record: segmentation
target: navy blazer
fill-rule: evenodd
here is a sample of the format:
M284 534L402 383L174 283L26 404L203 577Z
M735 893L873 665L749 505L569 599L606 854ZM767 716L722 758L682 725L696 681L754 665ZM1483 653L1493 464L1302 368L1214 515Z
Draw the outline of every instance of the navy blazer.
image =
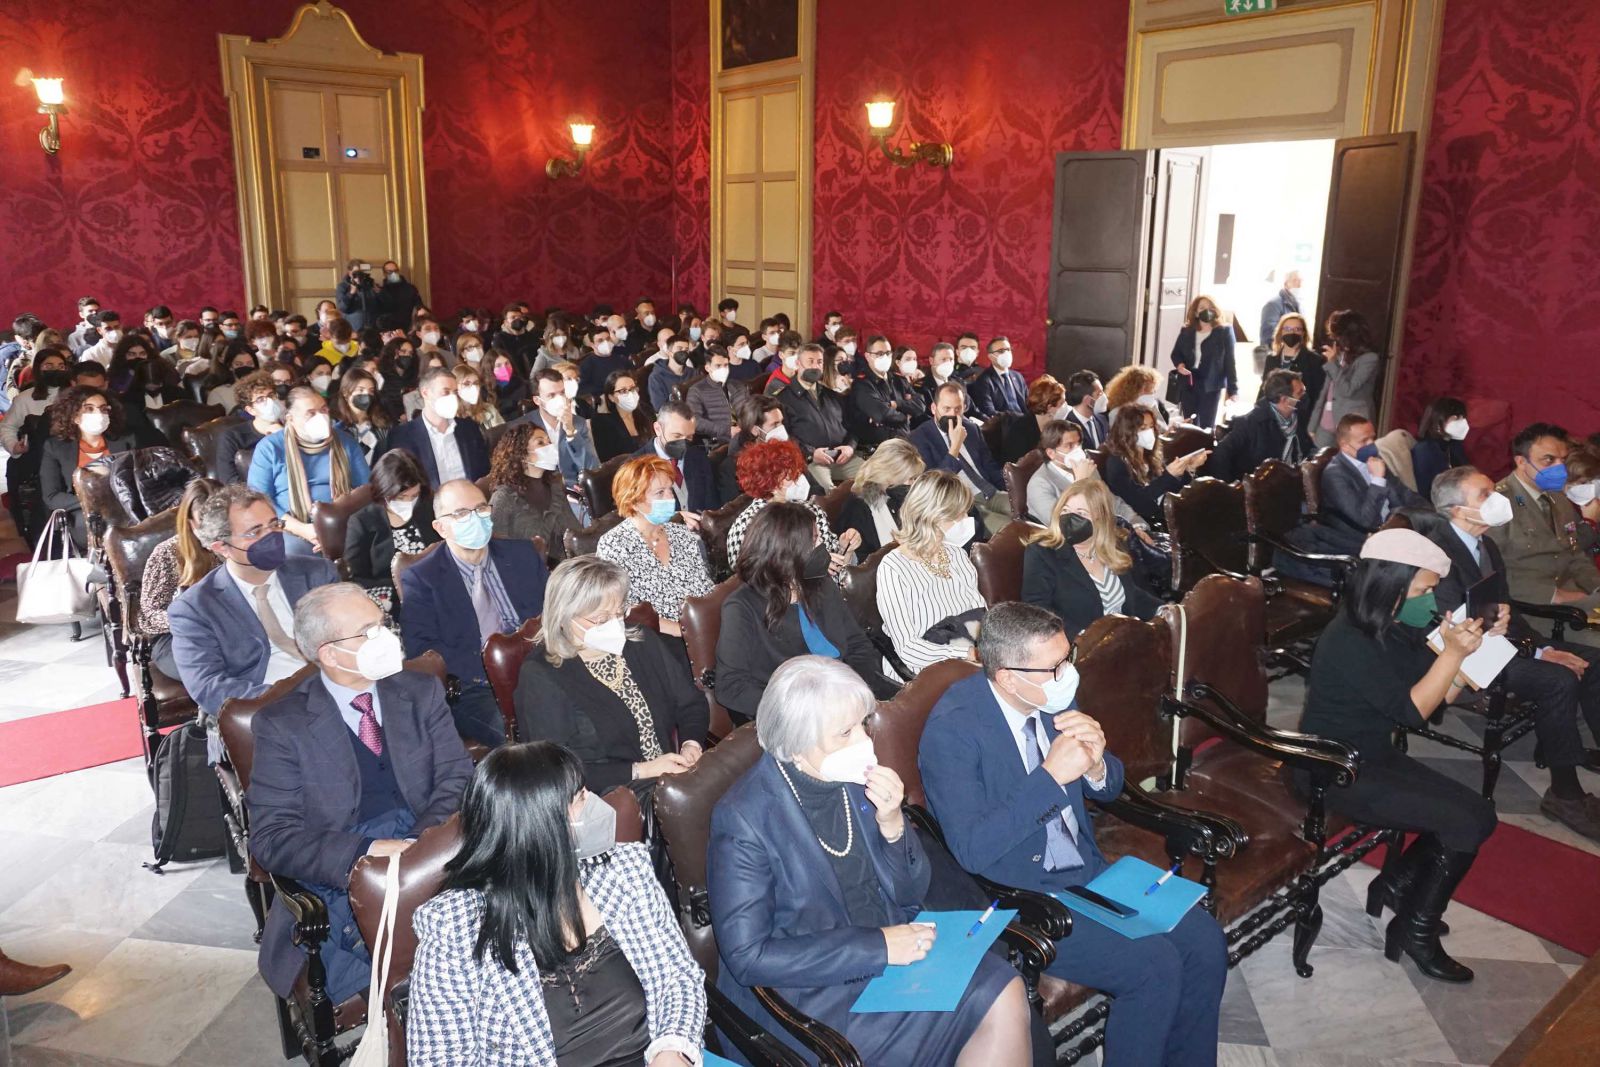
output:
M437 649L446 661L447 670L465 684L486 682L477 617L468 591L446 543L405 571L400 580L405 619L401 627L408 659ZM548 566L529 540L495 538L489 543L489 554L510 599L519 623L542 613Z
M265 870L304 882L339 888L346 886L351 868L367 848L367 839L349 830L359 822L361 795L360 773L344 720L318 673L305 680L283 699L263 709L253 717L254 763L246 798L250 816L250 852ZM404 671L376 683L385 745L400 792L416 819L415 833L445 821L457 808L473 767L456 729L442 686L432 675ZM291 919L276 901L268 916L259 951L261 973L276 994L287 996L306 959L290 940Z
M718 507L724 502L718 486L716 476L706 452L697 444L690 443L680 466L683 477L687 500L686 509L697 512ZM655 437L650 437L632 455L636 457L657 456Z
M397 449L406 449L419 461L428 476L430 488L437 491L440 484L440 475L424 417L419 415L392 428L382 449L384 453ZM457 417L454 434L467 480L476 481L488 474L490 466L489 448L480 427L472 418Z
M1321 475L1318 521L1321 534L1317 542L1332 551L1349 554L1358 553L1365 538L1385 521L1384 504L1388 504L1389 514L1401 507L1427 504L1423 499L1405 487L1394 472L1389 472L1384 486L1375 486L1341 453L1328 462Z
M1082 430L1082 447L1086 449L1103 447L1109 433L1109 421L1105 413L1094 413L1086 420L1074 409L1069 409L1064 419L1076 425Z
M851 926L835 870L772 756L765 755L723 795L713 810L707 860L707 885L721 963L717 986L758 1021L767 1017L749 987L773 986L804 1013L823 1016L842 1015L859 994L861 984L885 971L888 949L878 928ZM920 912L932 878L928 858L909 820L902 838L886 844L876 827L874 811L861 786L844 786L854 810L857 835L867 849L889 912L907 923Z
M1061 787L1042 765L1025 775L1020 752L985 674L976 673L953 684L934 707L924 729L917 758L930 808L942 827L949 850L965 870L1005 885L1049 892L1087 883L1109 865L1096 843L1084 799L1111 800L1120 795L1124 776L1121 762L1105 752L1106 777L1103 789L1094 790L1081 778ZM1063 804L1073 807L1079 828L1078 847L1085 863L1080 868L1048 872L1043 865L1048 821L1061 817ZM1047 737L1055 738L1053 715L1042 716Z
M927 468L959 473L961 469L959 462L949 454L949 446L935 419L930 419L911 432L909 439L915 445ZM993 457L984 439L980 424L970 417L963 420L966 431L965 448L977 470L999 491L1004 492L1003 471Z
M226 698L253 698L266 689L264 680L272 649L254 608L222 563L172 601L168 611L173 653L184 688L204 713L215 716ZM291 608L312 588L340 580L335 565L317 555L291 555L276 572Z
M1238 388L1234 351L1234 332L1231 326L1219 324L1213 328L1200 344L1200 364L1195 366L1195 342L1197 330L1193 327L1183 327L1175 341L1170 357L1173 367L1188 367L1193 375L1191 386L1197 393L1206 393L1226 389L1229 394L1236 393Z
M1027 401L1027 384L1022 374L1014 370L1001 371L991 365L975 377L968 385L968 392L973 412L984 418L1000 413L1028 414Z

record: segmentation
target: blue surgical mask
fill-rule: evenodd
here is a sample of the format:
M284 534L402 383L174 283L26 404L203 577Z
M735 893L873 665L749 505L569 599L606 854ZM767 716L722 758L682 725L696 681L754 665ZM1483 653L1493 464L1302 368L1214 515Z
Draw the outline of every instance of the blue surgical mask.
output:
M669 521L677 510L677 499L670 498L668 499L658 499L651 502L647 516L648 521L655 525L662 525Z
M1369 443L1358 450L1355 458L1363 462L1379 457L1380 453L1378 447L1374 444Z
M702 330L700 326L691 326L689 329L689 336L691 341L698 342L700 339L702 334Z
M1558 463L1537 471L1534 478L1535 484L1540 490L1547 492L1556 492L1562 490L1565 486L1568 478L1566 464Z
M1067 664L1061 677L1053 677L1040 686L1045 698L1039 709L1051 713L1057 713L1067 710L1073 704L1079 683L1079 676L1073 664Z
M492 518L475 513L454 521L452 529L456 543L462 548L471 551L483 548L488 544L492 536Z
M272 531L252 543L246 551L247 562L253 568L264 571L275 571L286 561L287 547L284 534L280 531Z

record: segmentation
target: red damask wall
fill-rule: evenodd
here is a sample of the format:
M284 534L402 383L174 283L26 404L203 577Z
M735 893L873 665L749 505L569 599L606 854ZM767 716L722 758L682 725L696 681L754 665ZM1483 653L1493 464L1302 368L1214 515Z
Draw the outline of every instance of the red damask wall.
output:
M710 97L709 0L671 0L672 83L671 88L673 167L673 234L672 286L675 302L692 302L702 314L711 310L709 225L710 213Z
M1446 12L1436 99L1428 144L1406 324L1406 346L1397 387L1397 424L1411 426L1428 399L1445 393L1469 400L1475 432L1467 441L1476 462L1498 469L1506 467L1504 447L1513 429L1536 419L1556 420L1583 434L1600 428L1600 379L1595 370L1600 341L1600 87L1600 4L1509 5L1496 0L1450 0Z
M1011 336L1019 370L1032 374L1042 366L1055 155L1058 151L1115 149L1120 137L1127 5L1096 0L1010 0L999 7L954 0L874 0L870 3L820 3L817 18L813 311L842 310L847 322L926 349L931 342L972 328L986 339L997 332ZM886 92L899 102L895 140L945 138L955 147L954 167L896 169L883 157L867 128L864 102Z
M671 31L666 10L632 0L508 0L347 0L343 5L367 40L380 49L425 55L425 173L434 303L440 311L519 296L539 305L671 296L677 174L695 164L678 159ZM34 309L53 322L73 319L73 299L85 290L127 313L158 297L185 313L205 301L243 303L232 152L216 34L237 32L259 38L283 33L298 5L290 0L149 0L134 6L118 0L7 0L0 13L0 317ZM63 118L63 152L52 160L37 147L32 87L9 84L20 68L65 76L71 114ZM542 171L551 153L567 154L565 122L578 113L597 123L596 145L581 179L551 182Z

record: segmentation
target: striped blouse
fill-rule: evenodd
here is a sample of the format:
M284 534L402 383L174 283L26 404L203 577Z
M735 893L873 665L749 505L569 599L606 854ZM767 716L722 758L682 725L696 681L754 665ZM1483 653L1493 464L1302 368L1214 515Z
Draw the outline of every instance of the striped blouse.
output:
M986 607L978 591L976 571L966 553L958 546L944 545L950 565L950 578L940 578L899 548L888 553L879 564L876 591L877 605L884 622L884 629L902 660L915 673L940 660L966 658L974 645L964 638L944 645L928 641L923 636L928 629L947 618ZM893 677L892 669L886 664L885 671Z
M1091 577L1099 596L1104 614L1109 615L1121 612L1126 600L1125 592L1119 576L1107 566L1103 571L1102 577L1098 578Z

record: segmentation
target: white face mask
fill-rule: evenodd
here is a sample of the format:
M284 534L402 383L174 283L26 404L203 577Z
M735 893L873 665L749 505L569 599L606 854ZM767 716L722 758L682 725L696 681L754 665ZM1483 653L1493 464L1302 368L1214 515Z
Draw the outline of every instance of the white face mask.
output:
M539 469L545 471L552 471L557 469L559 465L559 454L558 445L552 443L538 447L534 451L534 465Z
M625 341L628 336L628 329L624 326L613 327L612 333L618 341Z
M872 359L872 366L874 371L879 374L887 374L889 371L893 362L892 355L886 354Z
M1140 395L1135 402L1138 406L1153 410L1156 410L1158 406L1158 398L1152 393Z
M1096 397L1092 407L1093 414L1104 414L1108 409L1107 395L1103 392Z
M978 355L977 348L968 346L958 349L957 357L960 363L964 366L969 366L975 363Z
M748 344L741 344L732 351L732 361L736 363L745 361L749 356L750 352Z
M376 682L392 676L403 669L404 655L400 639L391 631L385 628L380 630L376 636L368 638L362 646L354 652L355 670L366 679ZM342 645L331 645L341 654L350 654Z
M714 367L708 371L708 377L715 383L720 385L726 382L729 377L729 368L725 366Z
M456 394L452 393L434 398L431 403L434 413L441 418L447 420L454 420L459 412L460 400Z
M942 381L947 380L953 372L954 367L954 363L950 361L943 361L933 364L933 371L936 378Z
M427 331L420 334L422 342L426 345L433 346L438 344L441 336L439 332L435 331Z
M478 333L478 321L469 319L461 322L461 331L467 333Z
M957 522L944 533L944 543L958 547L963 546L973 538L976 528L974 517L969 514Z
M474 406L479 402L481 395L481 386L474 384L462 384L457 391L461 402L469 406Z
M624 621L620 618L615 618L604 623L589 627L583 635L582 641L585 647L611 655L620 655L625 647L626 629Z
M326 413L319 413L306 420L302 426L298 428L297 435L306 442L313 444L318 444L327 439L331 433L331 425L329 417Z
M409 522L412 518L418 503L418 499L396 499L388 502L387 508L403 522Z
M1479 521L1488 526L1496 527L1508 524L1513 519L1513 510L1510 500L1499 492L1491 492L1478 507Z
M331 385L331 376L325 374L321 374L312 377L309 381L313 388L322 393L326 393Z
M841 325L837 323L830 323L825 325L825 333L830 338L834 337Z
M655 314L647 314L642 317L641 322L646 328L654 326L657 320Z
M1468 421L1464 416L1448 419L1444 427L1445 434L1451 439L1457 441L1464 440L1471 428Z
M1079 676L1074 665L1068 664L1064 668L1065 674L1060 678L1051 678L1042 684L1036 683L1042 693L1042 702L1037 705L1041 711L1048 713L1057 713L1067 710L1073 703L1079 683Z
M1154 430L1149 428L1145 428L1138 431L1136 438L1137 445L1141 450L1148 451L1152 450L1155 446L1156 442L1156 434Z
M618 407L621 411L630 413L634 411L638 408L640 401L640 394L636 391L617 394L616 401Z
M991 364L995 367L1003 371L1007 370L1012 366L1013 355L1009 352L998 352L991 355Z
M595 344L595 351L597 355L602 357L609 356L613 350L613 344L609 341L601 341Z
M563 384L563 392L568 399L572 399L577 396L579 388L579 381L576 379L564 379Z
M780 333L770 333L765 336L766 345L770 348L776 348L779 342L780 337Z
M541 398L540 404L545 414L554 419L560 419L565 415L568 409L568 399L564 392L560 394Z
M786 441L789 439L785 425L780 424L766 431L764 439L768 441Z
M1600 480L1581 483L1569 484L1564 491L1569 500L1575 505L1581 508L1590 504L1596 499L1597 491L1600 487Z
M1059 463L1064 469L1083 462L1087 457L1083 449L1076 446L1066 453L1064 459Z
M854 341L847 341L840 345L840 350L845 356L852 357L857 353L857 343Z
M736 311L732 310L728 310L721 313L724 322L731 325L736 321Z
M197 350L199 345L199 339L195 337L187 337L179 340L178 345L181 350L187 352L192 352Z
M280 422L284 413L284 409L282 403L274 397L270 397L254 402L254 416L263 422L276 424Z
M808 499L810 494L809 485L803 476L798 480L790 483L786 486L784 495L787 502L799 503Z
M78 422L83 433L92 436L99 436L106 432L109 426L109 415L102 412L89 412L82 415Z
M899 370L904 377L910 378L915 374L918 368L915 360L905 360L900 363Z
M110 344L114 345L121 340L123 333L119 328L103 331L103 339Z
M798 364L798 352L792 355L784 356L781 361L785 373L793 377Z
M825 781L864 785L869 771L877 766L878 762L871 738L865 737L826 755L817 766L817 776Z

